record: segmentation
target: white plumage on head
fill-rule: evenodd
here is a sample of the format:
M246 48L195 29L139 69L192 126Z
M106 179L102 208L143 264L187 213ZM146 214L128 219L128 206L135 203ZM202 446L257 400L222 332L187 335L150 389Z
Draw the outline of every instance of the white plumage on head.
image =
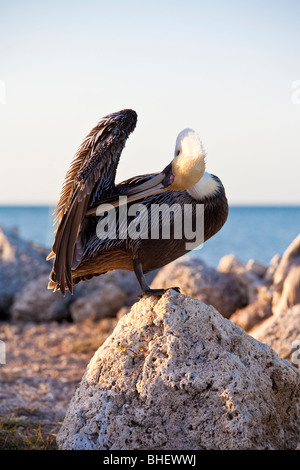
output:
M175 157L180 154L184 155L186 158L190 158L192 159L201 157L205 158L206 154L199 136L195 131L189 128L186 128L179 133L176 140L175 151L174 155Z

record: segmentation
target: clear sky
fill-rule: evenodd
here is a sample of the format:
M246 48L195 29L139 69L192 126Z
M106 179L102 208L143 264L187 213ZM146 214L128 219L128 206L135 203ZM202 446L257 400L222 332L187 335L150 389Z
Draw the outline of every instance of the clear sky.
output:
M128 0L68 1L0 0L0 151L1 165L0 204L53 204L57 202L64 176L81 141L103 115L125 108L133 108L138 114L138 126L128 141L121 160L117 177L118 181L139 174L161 170L172 160L177 133L189 126L199 133L207 153L207 170L219 176L224 183L230 204L300 204L300 0L221 1L211 0L153 0L148 2Z

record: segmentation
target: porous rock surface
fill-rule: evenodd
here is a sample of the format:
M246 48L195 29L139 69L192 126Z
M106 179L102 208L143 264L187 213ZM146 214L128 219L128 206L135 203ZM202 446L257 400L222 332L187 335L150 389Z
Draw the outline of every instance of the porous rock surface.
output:
M261 323L257 325L249 331L249 334L258 340L270 346L277 352L279 356L291 362L296 367L300 368L300 303L277 315L273 315Z
M121 318L113 333L98 350L91 360L70 404L57 440L60 449L119 449L177 450L193 449L294 449L299 441L299 371L286 361L282 359L268 346L257 341L240 328L222 316L213 308L196 299L188 297L171 290L159 299L154 297L144 298L134 305L129 313ZM132 351L124 348L129 348L137 353L135 359L131 358Z
M212 305L225 317L227 318L239 308L245 305L245 297L241 294L238 281L235 276L230 273L224 273L218 272L215 268L208 266L197 257L193 255L189 255L174 261L163 267L158 273L151 284L151 288L160 288L179 287L182 293L196 298L207 304Z

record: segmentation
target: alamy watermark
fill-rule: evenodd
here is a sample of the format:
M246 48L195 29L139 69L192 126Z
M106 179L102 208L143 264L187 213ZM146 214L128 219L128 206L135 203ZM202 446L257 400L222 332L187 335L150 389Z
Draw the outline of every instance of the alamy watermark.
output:
M128 239L135 240L139 239L164 240L176 239L181 240L185 240L185 250L192 250L203 244L204 240L204 204L184 204L174 203L170 205L166 203L160 204L150 204L136 203L127 205L127 196L119 196L119 206L117 210L112 204L102 204L98 206L96 215L101 216L98 222L96 229L97 237L102 240L124 240Z

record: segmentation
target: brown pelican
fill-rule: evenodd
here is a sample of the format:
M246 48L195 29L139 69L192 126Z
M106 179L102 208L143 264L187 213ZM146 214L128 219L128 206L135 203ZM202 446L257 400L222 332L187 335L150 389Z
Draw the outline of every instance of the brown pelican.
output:
M163 289L150 289L143 274L161 267L190 251L186 244L189 239L184 233L181 237L175 236L171 229L169 238L162 237L163 214L159 216L159 235L155 237L121 237L121 208L125 199L129 208L138 203L147 209L139 224L142 225L150 219L150 208L160 206L171 207L175 204L176 210L170 214L169 224L172 229L177 221L183 222L185 206L190 208L194 225L198 206L204 207L204 224L203 241L207 240L220 230L228 216L228 205L223 186L218 177L205 172L205 154L199 136L192 129L186 129L177 136L174 159L162 172L137 176L116 185L115 176L120 156L129 135L136 127L137 115L135 111L128 109L111 114L103 118L85 139L76 154L65 179L58 204L55 210L56 234L52 250L47 259L55 258L50 276L49 289L60 290L64 296L67 287L72 294L74 284L115 269L130 270L135 272L143 293L159 295L163 293ZM109 212L97 212L97 208L100 204L104 207L115 207L118 235L114 238L101 238L97 232L97 225ZM134 217L127 215L128 221L132 221Z

